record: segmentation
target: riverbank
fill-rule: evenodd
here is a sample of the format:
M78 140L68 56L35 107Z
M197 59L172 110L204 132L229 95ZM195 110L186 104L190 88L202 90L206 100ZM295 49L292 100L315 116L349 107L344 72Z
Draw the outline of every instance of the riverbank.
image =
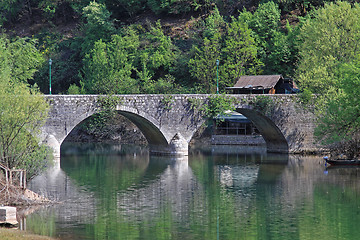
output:
M51 203L51 201L27 189L21 189L12 185L8 186L5 185L4 182L0 181L0 205L21 207L32 206L47 204ZM0 227L0 239L3 240L45 240L56 239L53 238L32 234L22 230L11 228ZM23 212L17 214L18 217L22 215L27 215L25 210L21 211Z
M50 237L32 234L22 230L14 229L0 228L0 232L1 240L53 240L57 238L52 238Z
M46 204L51 203L51 201L28 189L21 189L17 187L10 185L11 186L6 186L6 184L0 180L0 192L1 190L0 199L0 204L4 206L24 206L42 204Z

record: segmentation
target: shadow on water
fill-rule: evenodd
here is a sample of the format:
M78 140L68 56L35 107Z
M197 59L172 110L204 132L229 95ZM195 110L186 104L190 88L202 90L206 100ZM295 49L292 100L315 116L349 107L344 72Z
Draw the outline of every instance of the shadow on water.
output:
M101 189L102 194L126 190L130 187L142 186L143 179L150 180L164 171L168 163L164 161L159 161L150 157L148 149L140 146L124 145L98 144L92 145L80 144L78 145L71 145L62 151L61 168L77 185L84 186L89 190L97 192Z
M99 154L112 155L125 156L132 155L136 156L138 154L143 155L148 153L148 148L144 146L136 145L117 144L95 143L82 143L64 142L61 146L61 158L77 155L75 156L82 155Z
M199 154L207 156L212 156L219 161L229 161L242 162L246 163L246 162L258 164L279 164L286 165L289 159L289 155L287 154L268 153L266 150L266 146L239 146L233 145L235 146L223 145L206 145L208 146L203 146L195 149L191 149L190 154L193 155Z

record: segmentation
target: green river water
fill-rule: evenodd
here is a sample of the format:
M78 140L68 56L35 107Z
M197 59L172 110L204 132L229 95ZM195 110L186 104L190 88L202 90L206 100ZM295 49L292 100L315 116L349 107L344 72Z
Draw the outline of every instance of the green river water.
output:
M264 148L211 146L191 150L189 156L180 158L151 156L146 148L128 145L83 144L66 143L62 145L61 162L44 174L33 179L29 184L29 188L61 203L39 208L24 219L22 225L26 230L39 234L52 236L61 239L182 239L284 239L289 240L304 239L360 239L360 168L327 168L321 157L310 157L267 154Z

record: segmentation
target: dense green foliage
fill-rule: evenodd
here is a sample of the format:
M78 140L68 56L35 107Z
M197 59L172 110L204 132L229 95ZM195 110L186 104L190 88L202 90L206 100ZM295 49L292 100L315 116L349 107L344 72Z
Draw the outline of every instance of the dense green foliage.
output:
M339 70L334 74L337 81L334 85L338 90L329 91L325 99L320 99L319 109L320 121L316 133L320 136L324 136L328 142L337 142L345 139L350 140L353 138L358 138L358 134L360 129L360 112L359 101L360 77L359 73L360 67L360 61L355 59L353 63L345 63L338 66ZM358 154L357 152L352 154Z
M101 1L79 0L74 1L66 0L51 1L47 0L30 0L16 8L12 6L13 0L8 0L0 6L6 13L1 21L6 25L16 24L27 16L28 20L35 17L34 9L41 10L42 17L48 21L50 25L44 25L43 31L38 31L30 37L38 40L37 48L48 59L52 58L52 93L80 93L84 94L99 93L105 94L124 93L216 93L217 80L220 92L225 92L225 88L233 85L239 76L246 74L274 73L292 77L295 69L298 54L295 36L298 28L290 25L285 29L280 22L280 9L277 3L271 2L260 4L256 11L252 13L243 9L238 1L199 0L193 1L185 0ZM202 17L189 19L178 31L176 27L168 27L166 21L136 21L136 14L147 13L161 16L167 15L176 20L177 14L184 13ZM48 62L44 61L34 79L28 83L37 84L42 92L49 93L49 69ZM72 21L77 21L79 28L73 31L70 38L55 30Z
M194 46L195 56L189 60L190 74L198 80L197 85L207 93L216 93L217 80L219 81L219 87L223 92L225 87L232 86L241 75L250 74L255 74L262 64L257 58L257 50L251 29L249 29L247 24L241 20L233 17L229 23L224 22L218 11L215 10L214 14L210 15L205 22L207 27L204 31L204 38L201 47ZM220 66L217 68L216 62L218 59ZM219 79L216 78L217 72L219 70Z
M302 40L300 55L302 59L298 68L298 75L297 80L301 83L302 87L310 89L313 93L323 93L335 87L338 88L335 84L337 79L335 76L339 64L352 62L359 53L360 39L360 8L357 4L352 7L351 4L344 2L339 2L335 4L329 4L325 7L314 12L314 17L306 20L302 26L300 39Z
M142 93L162 94L181 93L216 93L218 84L220 93L224 93L226 87L233 86L240 76L246 74L281 74L286 77L294 78L303 90L303 102L312 103L319 118L318 136L334 141L351 136L357 131L357 120L352 112L357 111L351 96L356 93L347 90L350 82L357 91L356 84L360 39L359 4L352 2L329 3L317 0L302 1L292 0L263 1L255 6L232 0L129 0L96 0L31 0L25 1L5 0L0 3L1 18L0 23L4 31L11 32L12 28L25 21L30 30L23 34L30 38L16 40L11 46L12 57L7 64L14 66L11 71L4 73L33 85L37 84L43 93L49 93L49 63L40 59L53 59L52 72L52 93L71 94L119 94ZM33 30L33 22L40 17L42 21L40 30ZM36 49L21 49L25 43L33 44L36 39ZM38 56L33 60L20 57L31 53ZM309 97L313 93L319 94L315 101ZM70 31L63 31L62 27L74 28ZM338 134L330 134L330 129ZM350 124L352 129L345 128ZM13 37L20 33L14 32Z
M10 41L4 36L0 36L0 95L2 99L0 103L0 163L10 168L19 168L26 169L28 178L32 177L47 165L49 152L46 147L38 145L38 141L37 136L41 125L47 117L48 106L35 88L29 89L27 85L24 81L31 78L37 65L41 62L42 58L34 47L33 41L27 42L26 39L18 39L14 41Z
M360 6L357 4L352 5L346 2L328 3L324 7L314 12L311 18L307 18L300 30L302 43L300 46L300 52L301 60L297 72L297 79L303 88L309 93L318 93L317 97L310 102L314 107L319 120L318 126L315 133L326 142L338 142L342 140L350 140L356 137L360 129L360 113L358 97L360 89L359 80L360 12ZM358 148L353 148L353 152L349 155L358 155Z
M209 97L208 102L209 103L205 104L202 108L203 113L204 111L204 115L210 119L212 119L221 115L226 115L226 111L232 111L236 110L234 108L235 100L233 97L229 97L225 95L213 95Z

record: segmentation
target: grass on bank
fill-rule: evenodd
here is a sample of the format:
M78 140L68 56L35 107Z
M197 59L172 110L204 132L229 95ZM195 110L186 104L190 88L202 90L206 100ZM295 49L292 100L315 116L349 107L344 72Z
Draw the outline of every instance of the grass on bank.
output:
M23 231L16 229L14 229L0 228L0 239L3 240L55 240L55 238L53 238L45 236L36 235L25 232L27 231Z

